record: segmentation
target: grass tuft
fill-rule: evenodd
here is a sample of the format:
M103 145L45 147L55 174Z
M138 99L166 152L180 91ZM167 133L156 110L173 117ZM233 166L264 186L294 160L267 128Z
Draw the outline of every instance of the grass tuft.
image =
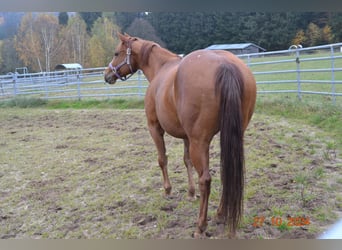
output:
M45 106L47 103L47 101L43 99L37 98L31 98L22 97L18 98L14 98L9 100L1 101L0 104L0 108L11 108L15 107L20 108L33 108Z
M118 98L114 99L99 100L95 99L81 100L47 100L39 98L33 98L21 97L8 100L0 101L0 108L39 108L37 107L52 109L91 109L96 108L101 109L105 109L109 108L114 109L140 109L144 108L144 100L141 98L130 98L122 99Z
M342 149L342 107L341 103L332 104L327 102L313 101L310 99L306 100L304 99L300 101L296 97L282 96L267 98L265 96L261 96L257 99L256 108L256 113L262 113L268 115L280 116L287 119L291 119L302 123L317 127L327 132L335 139L334 146L337 148Z

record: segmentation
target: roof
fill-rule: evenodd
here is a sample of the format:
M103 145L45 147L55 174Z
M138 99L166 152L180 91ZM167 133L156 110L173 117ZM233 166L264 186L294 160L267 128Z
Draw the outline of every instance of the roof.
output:
M263 51L267 51L265 49L259 46L252 43L239 43L235 44L215 44L210 46L204 49L213 50L231 50L244 49L250 46L253 46L258 48Z
M56 65L55 70L59 70L74 69L81 69L83 68L81 64L75 63L71 63L67 64L60 64Z

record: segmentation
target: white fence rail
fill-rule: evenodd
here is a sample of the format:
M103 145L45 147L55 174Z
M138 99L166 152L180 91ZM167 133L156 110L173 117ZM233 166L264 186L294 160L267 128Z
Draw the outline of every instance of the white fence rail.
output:
M137 72L134 78L133 77L124 84L118 80L118 84L112 85L105 84L103 74L104 68L90 68L88 69L59 71L28 74L9 74L4 76L0 76L0 98L10 98L24 96L37 97L47 99L63 99L67 98L72 99L81 99L90 97L99 98L108 98L116 96L144 96L147 85L147 81L141 71Z
M240 55L239 57L245 61L251 69L256 78L258 86L258 94L285 93L296 93L299 99L305 94L331 96L333 103L336 103L336 97L342 96L342 43L336 43L327 45L304 48L300 46L292 46L287 50L250 54Z
M336 103L336 98L342 96L342 43L306 48L299 48L299 46L292 46L287 50L251 54L239 55L252 70L256 78L258 86L258 94L270 94L283 93L287 94L294 93L301 99L303 95L317 95L330 96L333 102ZM118 82L114 85L105 84L103 77L104 68L89 68L91 69L73 70L25 74L12 73L0 76L0 100L5 99L22 96L37 97L45 99L61 99L68 98L72 99L97 98L110 98L120 96L144 96L148 82L140 70L137 74L126 82Z

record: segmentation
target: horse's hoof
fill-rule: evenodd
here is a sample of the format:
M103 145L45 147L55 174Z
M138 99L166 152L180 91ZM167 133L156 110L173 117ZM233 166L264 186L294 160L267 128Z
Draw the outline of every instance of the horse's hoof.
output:
M200 233L198 232L194 232L193 234L193 238L196 239L206 239L207 237L205 232Z
M171 193L172 187L168 187L163 190L165 190L164 194L166 195L164 196L169 196Z
M188 201L193 202L197 200L197 197L194 195L188 195L187 198Z
M165 199L170 199L171 198L171 194L169 193L170 194L164 193L163 196Z
M225 225L222 223L218 223L216 227L216 231L218 235L224 235L225 231Z
M228 236L227 234L228 239L237 239L237 237L236 232L228 232Z

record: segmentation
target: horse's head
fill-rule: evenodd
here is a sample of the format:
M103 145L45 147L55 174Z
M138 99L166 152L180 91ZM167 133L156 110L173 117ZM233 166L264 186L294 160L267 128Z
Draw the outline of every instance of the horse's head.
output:
M104 75L105 81L110 84L114 84L117 79L124 81L134 74L138 69L136 61L137 56L134 52L132 48L133 42L137 40L137 38L132 37L126 34L124 35L118 33L118 37L120 38L120 42L116 48L113 59L105 70Z

